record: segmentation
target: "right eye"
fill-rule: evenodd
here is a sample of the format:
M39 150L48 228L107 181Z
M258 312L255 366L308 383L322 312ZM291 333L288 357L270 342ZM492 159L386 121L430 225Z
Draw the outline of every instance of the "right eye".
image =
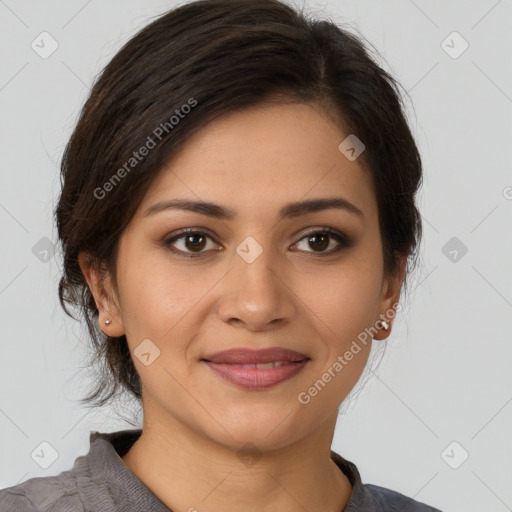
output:
M171 252L190 258L199 256L205 251L203 250L207 244L207 239L214 241L213 238L208 234L204 232L195 230L192 228L187 228L174 236L167 238L163 241L163 245L169 248ZM182 245L181 249L174 248L175 243L179 241Z

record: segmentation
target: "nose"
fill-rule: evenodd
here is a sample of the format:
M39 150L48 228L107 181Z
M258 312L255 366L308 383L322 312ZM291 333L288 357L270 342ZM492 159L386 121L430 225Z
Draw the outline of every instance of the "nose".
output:
M222 281L222 294L218 310L218 314L221 320L234 326L239 326L251 331L270 331L291 321L296 313L297 309L297 298L292 289L292 285L287 279L288 274L284 268L284 262L279 262L277 257L271 249L266 249L253 261L249 263L236 253L234 255L232 268Z

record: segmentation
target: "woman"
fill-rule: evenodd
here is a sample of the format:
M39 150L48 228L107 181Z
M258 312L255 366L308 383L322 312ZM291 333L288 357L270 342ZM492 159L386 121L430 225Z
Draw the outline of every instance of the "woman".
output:
M278 0L204 0L183 5L152 22L126 44L104 69L85 104L62 161L62 192L55 213L64 256L64 271L58 291L63 308L80 307L106 376L86 400L105 403L123 389L141 401L144 415L143 429L91 434L90 453L77 459L73 468L53 477L35 478L0 492L0 511L100 510L105 511L305 511L438 511L390 489L363 484L356 465L330 450L339 408L364 371L373 341L388 338L422 231L414 196L421 182L421 161L403 112L396 82L369 57L361 41L329 22L311 20Z

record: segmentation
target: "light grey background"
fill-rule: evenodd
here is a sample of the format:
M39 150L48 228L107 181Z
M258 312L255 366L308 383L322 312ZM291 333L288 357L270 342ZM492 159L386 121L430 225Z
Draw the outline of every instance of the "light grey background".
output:
M393 73L410 93L414 110L409 107L412 126L422 153L426 177L419 202L424 221L421 267L411 281L411 295L388 340L386 355L377 371L338 422L333 449L358 465L364 481L391 488L446 511L497 512L512 510L512 338L509 327L512 313L512 158L511 153L512 103L512 1L344 1L306 2L310 11L361 32L383 56L382 65ZM113 408L90 412L73 401L89 386L91 376L83 367L87 360L85 328L64 315L57 301L57 284L62 260L48 252L48 240L57 242L52 213L59 190L58 167L63 150L92 81L122 44L152 18L177 4L153 0L69 1L0 0L0 227L1 231L0 274L0 489L33 477L54 475L71 467L76 457L88 451L90 430L108 431L133 427L118 418ZM59 43L56 51L44 60L30 45L45 30ZM45 441L57 451L59 457L45 470L30 455ZM462 460L463 449L470 456L455 470ZM470 46L460 55L465 40Z

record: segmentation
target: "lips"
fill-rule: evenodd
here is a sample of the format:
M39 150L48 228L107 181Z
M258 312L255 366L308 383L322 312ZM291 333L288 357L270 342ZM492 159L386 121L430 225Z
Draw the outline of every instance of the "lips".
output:
M309 359L307 355L294 351L278 347L274 347L266 349L256 350L242 348L238 349L231 349L209 355L202 360L216 363L232 364L241 365L252 365L279 362L297 362Z
M202 360L215 374L232 383L242 388L254 390L263 390L269 388L285 381L300 373L310 359L304 354L278 347L260 350L240 349L232 349L210 355Z

